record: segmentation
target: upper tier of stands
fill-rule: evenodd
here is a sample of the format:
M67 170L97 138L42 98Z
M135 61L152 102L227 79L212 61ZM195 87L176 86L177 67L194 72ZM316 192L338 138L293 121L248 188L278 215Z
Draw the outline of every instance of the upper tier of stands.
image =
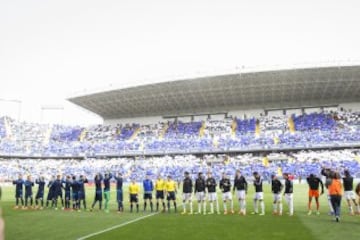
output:
M50 125L19 122L7 117L0 118L0 155L27 156L63 156L67 157L74 156L87 156L141 154L162 154L175 153L180 154L237 151L242 150L265 150L291 148L334 147L360 144L360 112L339 111L337 112L326 112L286 116L262 116L248 119L234 118L219 120L212 120L187 122L175 121L161 122L151 125L128 124L111 126L99 125L86 127L57 125Z

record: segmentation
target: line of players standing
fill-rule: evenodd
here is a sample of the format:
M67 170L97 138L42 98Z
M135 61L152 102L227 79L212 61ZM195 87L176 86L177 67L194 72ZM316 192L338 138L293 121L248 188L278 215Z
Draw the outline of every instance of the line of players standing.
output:
M182 214L193 214L193 208L192 193L194 192L197 202L197 213L202 214L206 214L207 202L211 205L209 214L214 214L214 203L216 208L216 212L220 214L220 210L216 191L217 183L211 172L208 173L206 180L202 173L199 173L194 185L189 172L185 172L182 187L183 197L183 209ZM47 185L49 189L48 195L46 199L46 208L51 202L51 207L57 209L59 199L63 209L81 210L81 203L86 210L85 183L89 182L82 174L77 180L76 176L68 176L63 179L59 176L52 178ZM159 176L154 185L148 174L143 182L144 196L144 210L146 210L148 201L152 212L153 210L152 194L155 189L156 195L156 211L159 211L159 202L163 207L163 211L170 210L170 203L173 202L175 213L177 209L176 203L177 185L169 175L165 181ZM44 206L44 191L46 183L43 176L33 182L30 175L25 181L20 174L18 179L12 182L16 187L15 193L16 203L15 208L19 208L19 203L24 208L32 207L42 209ZM222 193L224 214L228 214L228 208L227 203L229 203L230 213L234 213L233 201L232 197L234 192L239 202L240 209L238 214L246 216L246 196L248 187L248 183L239 170L236 173L232 186L229 174L224 173L219 183L219 187ZM90 209L91 211L99 202L99 209L102 209L103 196L105 199L105 204L104 208L105 212L109 212L110 190L110 181L113 177L116 182L116 188L118 208L118 212L123 212L123 179L121 173L113 175L110 173L101 174L97 173L94 179L95 191L94 201ZM254 178L253 183L255 190L253 201L254 207L252 214L265 215L265 207L263 199L263 180L257 172L253 173ZM273 214L282 215L282 191L284 187L276 175L273 175L271 187L273 195ZM313 197L315 197L317 208L317 213L319 213L319 185L321 184L321 193L324 193L322 181L313 175L310 175L307 179L309 187L309 199L308 208L311 215L311 202ZM285 187L284 196L289 209L289 215L293 215L293 184L286 172L283 176L285 180ZM355 201L355 197L349 195L352 190L353 179L350 175L348 171L345 171L344 185L345 189L345 197L348 202L350 211L352 213L351 200L354 202L358 212L360 212L359 206ZM133 178L129 186L130 202L130 211L133 212L133 205L134 203L138 212L139 210L138 195L140 194L140 187ZM35 206L33 206L33 197L32 188L34 184L38 184L38 190L35 199ZM329 205L333 212L331 198L329 193ZM25 204L23 196L23 187L25 187ZM323 169L322 174L328 177L328 175L324 173L325 169ZM257 211L260 205L261 212ZM167 203L165 206L165 197L166 196ZM63 199L63 189L65 194Z

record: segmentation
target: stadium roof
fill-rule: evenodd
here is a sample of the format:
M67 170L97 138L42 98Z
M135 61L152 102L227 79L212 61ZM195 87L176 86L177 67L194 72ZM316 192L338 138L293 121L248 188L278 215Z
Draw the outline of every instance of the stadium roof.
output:
M355 66L343 66L264 71L226 74L156 83L107 91L69 98L69 101L99 115L105 119L114 119L149 116L161 116L224 112L233 110L281 108L327 105L360 101L360 65Z

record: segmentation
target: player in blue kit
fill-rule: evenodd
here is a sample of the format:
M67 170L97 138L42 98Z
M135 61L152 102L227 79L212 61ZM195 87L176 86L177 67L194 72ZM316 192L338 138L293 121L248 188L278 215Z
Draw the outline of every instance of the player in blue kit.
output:
M76 176L72 176L71 191L72 189L72 196L73 210L75 210L79 209L79 198L78 194L79 190L79 185L77 179L76 181Z
M80 179L78 180L79 190L78 194L79 200L79 211L81 207L81 201L83 204L84 210L86 210L86 199L85 188L84 184L89 182L88 181L87 178L82 175L80 175Z
M52 202L51 207L54 207L54 201L53 201L55 193L54 188L55 190L54 186L55 178L53 175L47 186L49 189L47 197L46 206L47 208L49 205L50 200Z
M150 173L147 173L146 178L143 182L144 196L144 211L146 211L147 205L147 201L149 202L150 206L151 212L153 212L152 192L153 192L154 188L154 186L152 180L150 178Z
M54 180L52 187L53 185L54 190L53 201L54 207L55 205L55 210L59 209L57 207L57 205L59 197L62 205L63 210L64 208L64 203L62 191L63 187L61 177L60 175L57 175L57 177L55 181Z
M116 184L117 197L118 209L118 213L120 213L124 211L123 206L123 189L122 191L123 183L123 178L121 173L119 173L115 176Z
M72 181L70 176L68 176L70 175L66 176L66 179L62 181L62 182L65 187L64 186L65 194L65 210L69 210L70 209L71 195L71 187Z
M99 203L99 210L103 209L102 208L102 202L103 198L102 193L103 195L102 188L102 182L103 178L101 174L100 173L96 174L94 179L95 189L95 196L94 201L90 210L91 212L95 206L98 201Z
M43 209L44 205L44 194L45 184L45 180L43 176L39 177L41 178L35 180L35 182L38 186L38 190L35 199L36 208L38 208ZM39 207L39 201L41 201L41 207Z
M25 209L29 208L28 207L28 202L30 199L30 207L34 206L33 205L33 196L32 187L34 186L34 182L32 180L30 175L26 178L28 179L24 182L25 190Z
M15 194L16 204L14 208L16 209L19 208L19 200L21 203L22 208L24 206L23 191L24 179L23 181L22 175L19 175L17 180L15 180L11 183L16 186L15 189Z

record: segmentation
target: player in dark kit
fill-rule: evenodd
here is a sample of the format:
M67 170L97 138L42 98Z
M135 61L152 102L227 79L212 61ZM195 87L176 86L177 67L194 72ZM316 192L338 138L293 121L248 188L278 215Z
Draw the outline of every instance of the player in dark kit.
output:
M60 175L57 175L57 177L55 181L53 182L54 194L53 201L55 206L55 210L59 209L57 207L58 199L60 198L61 203L63 210L64 208L64 203L62 190L63 188L61 177Z
M210 205L210 214L214 214L214 201L216 204L216 209L218 214L220 214L219 204L218 201L216 191L216 181L211 172L208 172L208 175L206 181L206 185L208 194L208 198Z
M198 204L197 206L198 208L198 214L201 214L201 204L203 204L203 214L206 214L206 202L205 195L206 185L205 180L202 173L200 172L198 173L198 177L195 181L194 192L196 196Z
M53 183L55 182L55 178L53 175L47 186L49 189L47 197L46 206L47 208L49 205L50 200L52 202L51 207L54 207L54 203L53 198L54 200L55 191Z
M32 180L30 175L26 178L28 179L24 182L25 190L25 209L29 208L28 207L28 200L30 200L30 207L32 207L33 203L33 196L32 187L34 186L34 182Z
M248 185L246 180L244 176L242 176L240 170L238 170L237 169L236 174L234 181L233 191L236 191L236 195L238 199L240 207L239 214L242 215L246 215L246 196Z
M153 211L152 193L154 189L153 183L149 177L150 174L149 173L146 175L146 179L143 181L144 197L144 211L146 211L147 203L148 200L150 204L151 213Z
M44 194L45 184L45 180L43 176L41 176L38 180L37 178L35 182L38 186L38 190L35 199L36 208L38 208L43 209L44 205ZM41 207L39 207L39 199L41 202Z
M359 214L360 212L360 208L356 200L355 194L353 190L353 178L350 173L349 170L345 170L344 173L345 177L343 179L344 191L344 195L348 205L349 209L349 213L350 215L354 215L354 211L351 202L352 201L356 209L356 213Z
M183 187L183 210L182 214L186 214L186 204L188 201L190 209L190 210L189 214L193 214L192 197L191 198L192 193L193 185L192 179L190 177L189 172L186 171L184 174Z
M320 194L319 191L319 186L321 186L321 194L325 193L324 192L324 187L323 183L320 178L316 177L314 174L310 174L308 178L306 179L309 186L309 190L308 197L309 197L308 204L308 215L311 215L312 213L312 209L311 205L312 203L312 199L315 198L316 203L317 215L319 215L320 214L319 209L320 208L319 199Z
M281 192L283 188L283 185L276 175L272 175L272 182L271 184L273 196L273 215L282 215L282 199Z
M97 174L96 174L94 179L95 189L95 194L94 201L91 207L90 211L92 211L97 202L99 202L99 210L103 209L102 208L102 200L103 198L102 193L103 195L102 188L102 182L103 178L101 174L99 173Z
M115 176L116 184L117 197L118 209L118 213L120 213L124 211L123 204L123 178L121 173L119 173Z
M78 194L79 190L79 185L77 179L76 181L76 176L72 176L71 188L72 192L72 196L73 210L75 210L79 209L79 198Z
M70 209L71 193L71 187L72 181L70 176L68 175L65 180L62 181L62 182L65 187L64 186L65 194L65 210L69 210Z
M284 192L285 200L288 206L289 212L289 216L293 216L294 209L293 198L293 183L291 179L290 178L288 173L284 173L283 176L285 180L285 188Z
M265 215L265 207L263 197L263 181L261 177L258 172L254 172L253 174L254 178L254 182L253 182L255 190L254 201L254 212L251 213L253 214L257 214L258 212L258 204L259 202L261 209L261 213L258 215L262 216Z
M15 180L12 182L15 187L15 194L16 204L14 208L16 209L19 208L19 199L21 203L22 208L24 206L23 191L24 179L23 181L22 175L19 175L17 180Z
M79 200L79 211L81 207L81 201L83 204L84 210L86 210L86 196L85 187L85 183L89 183L88 182L87 178L82 175L80 175L80 179L78 180L79 190L78 194Z
M233 207L233 203L231 189L231 183L228 174L223 173L222 179L220 181L219 186L223 193L223 200L224 214L225 216L228 212L227 211L227 201L230 201L230 206L232 215L234 212Z

